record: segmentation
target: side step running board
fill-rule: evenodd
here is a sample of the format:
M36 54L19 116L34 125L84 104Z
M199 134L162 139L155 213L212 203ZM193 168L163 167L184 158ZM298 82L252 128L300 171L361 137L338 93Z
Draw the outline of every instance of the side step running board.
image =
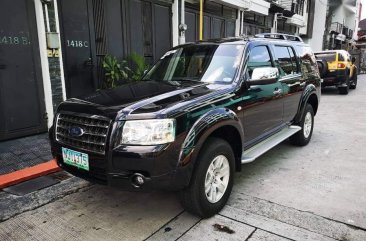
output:
M242 153L242 157L241 162L242 164L251 162L275 146L283 141L297 132L301 130L301 127L297 126L289 126L287 127L286 127L280 131L274 134L263 141L250 148Z

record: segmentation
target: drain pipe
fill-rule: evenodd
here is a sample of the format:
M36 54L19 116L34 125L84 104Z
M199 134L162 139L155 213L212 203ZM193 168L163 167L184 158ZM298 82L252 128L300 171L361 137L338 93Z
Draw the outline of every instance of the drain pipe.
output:
M180 35L179 38L179 44L184 44L185 42L185 32L187 29L187 25L185 23L185 0L181 0L181 22L179 26Z
M203 40L203 1L205 0L200 0L200 9L199 14L200 12L199 17L199 40Z

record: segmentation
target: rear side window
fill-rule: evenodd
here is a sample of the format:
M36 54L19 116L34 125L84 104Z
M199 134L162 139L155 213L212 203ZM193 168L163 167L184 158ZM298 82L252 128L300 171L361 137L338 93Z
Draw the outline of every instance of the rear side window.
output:
M293 67L293 71L294 73L298 73L299 71L298 61L297 60L296 55L293 48L292 47L288 47L288 48L290 55Z
M296 59L294 52L291 47L283 46L274 46L274 51L276 56L279 69L280 73L282 76L286 75L290 75L298 72L298 69Z
M338 61L345 61L345 60L344 56L340 53L338 55Z
M319 77L319 73L315 57L311 50L311 48L307 46L296 46L297 53L299 54L301 66L301 71L304 75L304 78L311 78L315 77L317 78ZM319 54L318 53L317 58L319 58L318 56L323 54ZM334 54L334 58L335 60L335 56Z
M315 54L317 59L324 60L326 60L328 62L332 62L336 60L336 53L330 52L332 53L321 53Z

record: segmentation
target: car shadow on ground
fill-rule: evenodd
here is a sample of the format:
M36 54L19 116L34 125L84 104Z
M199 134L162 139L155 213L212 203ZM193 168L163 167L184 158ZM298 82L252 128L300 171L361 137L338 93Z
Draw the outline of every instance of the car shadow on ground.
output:
M333 87L325 87L321 89L321 94L324 95L340 95L338 89L339 88Z

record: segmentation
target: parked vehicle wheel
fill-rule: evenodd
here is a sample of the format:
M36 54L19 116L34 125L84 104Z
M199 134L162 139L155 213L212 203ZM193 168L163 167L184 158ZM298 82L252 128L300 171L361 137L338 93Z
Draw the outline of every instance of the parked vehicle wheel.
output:
M225 140L218 138L209 138L202 149L197 160L197 164L192 176L190 184L187 188L180 192L180 198L182 206L189 212L204 218L210 217L219 212L225 205L230 195L232 189L235 160L234 154L232 148Z
M340 94L347 95L349 91L350 85L350 81L348 73L345 78L346 78L346 82L345 80L346 86L338 87L338 90Z
M304 146L308 144L309 143L312 136L313 129L314 125L314 112L312 106L309 104L307 104L303 115L299 124L299 126L303 129L292 136L290 138L291 143L298 146Z
M357 85L357 75L356 73L351 84L350 85L350 89L356 89Z

